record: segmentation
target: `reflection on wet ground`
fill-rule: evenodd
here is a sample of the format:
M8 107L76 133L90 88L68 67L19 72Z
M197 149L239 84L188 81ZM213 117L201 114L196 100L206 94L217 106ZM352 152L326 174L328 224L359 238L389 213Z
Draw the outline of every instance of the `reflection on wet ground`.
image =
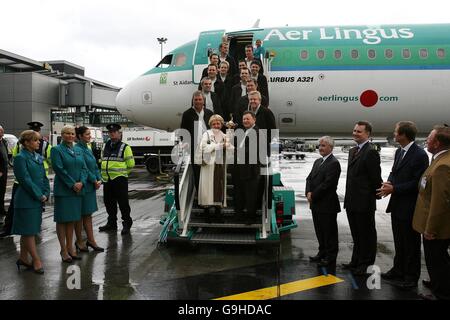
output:
M159 221L163 212L165 191L172 185L159 182L148 174L142 166L134 170L130 179L129 192L134 222L130 236L120 236L120 231L112 233L95 233L98 244L107 248L104 253L80 253L83 259L71 265L63 264L59 255L59 246L53 220L53 206L49 204L43 216L42 231L39 240L38 249L44 264L45 274L41 276L28 271L17 272L15 261L18 257L19 237L15 236L0 240L0 295L1 299L213 299L293 282L326 274L334 274L344 282L280 296L279 299L415 299L417 290L402 291L381 280L381 289L369 290L365 277L354 277L339 265L350 260L352 245L351 237L345 212L341 212L338 217L340 248L337 266L327 270L319 269L307 257L316 254L317 246L311 214L304 196L305 180L315 159L320 156L316 153L307 153L305 160L281 160L280 167L284 183L296 190L296 219L299 227L284 235L280 246L270 247L208 245L158 245L160 226ZM388 199L379 200L377 214L378 250L376 263L383 272L390 269L394 253L390 217L385 211ZM335 154L341 163L342 173L338 188L339 198L344 200L347 154L336 148ZM383 148L381 152L383 179L388 177L393 160L395 148ZM106 222L107 217L103 203L102 192L98 192L99 211L92 216L95 230ZM80 289L73 288L78 273ZM427 278L426 269L423 262L422 275Z

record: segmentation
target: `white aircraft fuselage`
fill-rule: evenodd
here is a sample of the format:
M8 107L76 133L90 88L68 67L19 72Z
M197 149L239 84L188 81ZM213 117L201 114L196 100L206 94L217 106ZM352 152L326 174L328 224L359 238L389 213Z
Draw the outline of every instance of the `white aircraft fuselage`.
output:
M133 81L121 90L117 98L117 107L120 112L134 122L161 129L171 131L179 128L182 113L190 107L192 94L197 89L202 70L208 65L207 53L218 48L224 34L230 39L230 53L237 57L243 56L238 41L244 39L253 45L257 38L263 40L263 45L267 53L262 59L269 85L270 100L269 107L274 113L281 136L317 136L328 134L338 137L349 136L357 120L368 120L373 124L374 135L386 137L392 134L396 122L403 120L415 121L421 135L426 135L433 125L450 121L450 25L401 26L305 28L274 28L250 30L226 33L222 30L201 33L198 39L172 51L163 60L168 65L164 69L161 64Z

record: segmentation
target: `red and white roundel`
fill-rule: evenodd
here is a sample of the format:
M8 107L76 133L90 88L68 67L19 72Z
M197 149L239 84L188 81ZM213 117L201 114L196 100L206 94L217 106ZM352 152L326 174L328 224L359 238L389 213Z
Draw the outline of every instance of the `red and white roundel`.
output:
M151 137L147 136L145 137L145 141L150 141L151 139Z
M373 90L367 90L363 92L360 97L361 104L365 107L369 108L375 106L377 103L379 98L377 93Z

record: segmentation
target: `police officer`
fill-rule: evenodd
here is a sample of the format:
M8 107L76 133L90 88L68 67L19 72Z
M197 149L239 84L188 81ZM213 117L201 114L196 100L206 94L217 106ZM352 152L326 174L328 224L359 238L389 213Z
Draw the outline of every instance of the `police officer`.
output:
M114 123L106 126L109 132L110 141L109 139L102 150L101 169L101 173L104 184L104 201L108 216L108 220L106 225L100 227L99 231L104 231L117 230L117 205L118 203L122 216L123 223L122 235L130 233L130 229L132 225L132 219L130 215L131 209L129 205L128 194L128 177L130 170L134 167L135 163L131 147L125 143L121 141L121 125Z
M18 186L18 183L16 179L13 185L10 204L5 221L4 229L2 233L0 233L0 238L6 237L10 235L13 221L14 211L14 196ZM49 169L51 161L50 160L51 146L49 142L45 140L40 136L40 140L39 149L35 152L42 156L46 175L48 178ZM28 122L29 129L34 131L40 133L41 129L44 125L40 122L36 121ZM12 154L13 158L19 154L22 148L22 147L18 141L16 145L13 149Z
M44 160L44 162L43 162L47 177L48 177L49 168L51 163L50 158L51 147L52 147L49 142L43 139L41 134L39 149L36 152L42 156ZM28 124L30 130L33 130L39 133L41 132L41 127L45 126L41 123L36 121L35 121L27 123L27 126Z

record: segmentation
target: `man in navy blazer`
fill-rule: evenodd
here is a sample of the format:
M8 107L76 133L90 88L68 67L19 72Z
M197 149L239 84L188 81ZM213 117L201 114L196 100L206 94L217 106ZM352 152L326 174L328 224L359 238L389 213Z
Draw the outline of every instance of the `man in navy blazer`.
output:
M315 161L312 169L306 180L306 185L305 192L312 212L315 231L319 244L319 251L316 256L310 257L310 261L314 262L318 262L318 266L325 267L331 265L335 265L336 258L338 253L338 240L337 213L341 211L339 199L336 192L341 171L341 167L339 162L332 153L334 145L333 138L326 136L319 139L319 152L322 157L319 158Z
M418 188L419 181L423 173L429 165L429 159L427 154L422 148L415 144L415 139L417 131L417 127L413 122L407 121L401 121L396 124L394 135L395 141L401 145L396 151L394 163L387 182L384 182L382 186L379 190L379 196L386 196L391 194L391 196L386 212L391 214L392 227L394 240L395 252L393 267L387 272L382 274L382 279L391 280L394 285L404 289L416 287L420 276L421 266L421 239L420 234L413 229L412 222L419 189Z

